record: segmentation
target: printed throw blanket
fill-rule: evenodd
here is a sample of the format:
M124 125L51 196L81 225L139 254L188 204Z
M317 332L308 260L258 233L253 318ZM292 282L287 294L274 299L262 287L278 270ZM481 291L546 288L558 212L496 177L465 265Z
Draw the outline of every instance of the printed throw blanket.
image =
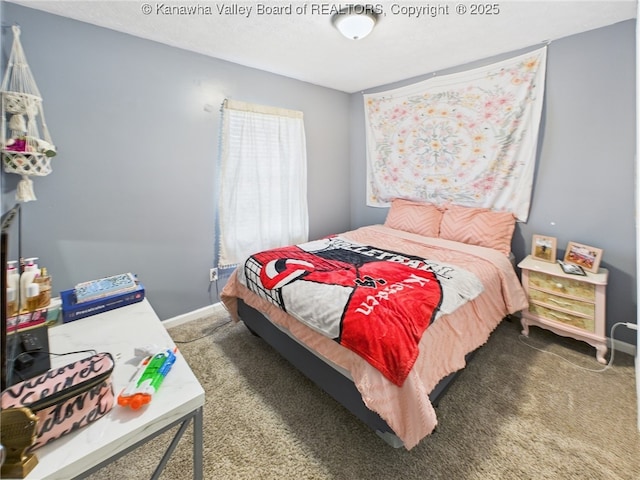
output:
M332 339L361 356L393 383L401 387L419 354L419 342L424 332L439 314L449 313L481 293L483 288L477 277L464 269L418 257L355 243L336 235L322 240L270 250L253 255L247 259L240 279L249 289L315 330Z

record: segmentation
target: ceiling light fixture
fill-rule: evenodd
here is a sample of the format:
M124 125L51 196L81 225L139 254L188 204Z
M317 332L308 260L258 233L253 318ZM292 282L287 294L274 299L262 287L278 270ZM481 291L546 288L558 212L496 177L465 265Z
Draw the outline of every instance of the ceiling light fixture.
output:
M340 10L332 16L332 22L336 29L347 38L354 40L358 40L363 38L370 34L374 27L378 18L378 14L371 5L351 5Z

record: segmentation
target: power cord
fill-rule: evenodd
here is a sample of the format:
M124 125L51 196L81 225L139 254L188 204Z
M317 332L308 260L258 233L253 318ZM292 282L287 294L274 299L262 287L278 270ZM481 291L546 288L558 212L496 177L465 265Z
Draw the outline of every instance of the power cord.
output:
M174 340L175 344L188 344L211 336L217 331L223 327L231 323L232 319L228 319L213 327L210 332L202 336L187 340L183 340L179 341ZM219 285L220 275L214 280L210 281L209 284L208 292L211 304L215 303L214 302L212 296L212 287L215 283L216 297L219 301L220 297ZM220 302L227 312L229 313L227 306L222 302Z
M212 327L211 331L199 337L187 340L174 340L176 345L185 344L189 344L197 341L211 336L223 327L227 325L233 321L230 318Z
M97 354L97 351L92 349L88 350L70 351L72 352L58 353L41 350L37 349L39 350L27 351L22 352L9 360L10 368L14 371L12 372L21 382L27 379L21 374L19 370L14 367L17 362L24 358L28 358L30 355L35 353L40 354L54 356L63 356L76 354L83 353L90 353L93 355Z
M211 305L215 302L214 301L212 297L212 285L215 284L216 296L219 300L220 296L219 285L218 286L219 276L217 279L209 282L209 286L208 291Z
M525 335L520 334L519 338L522 343L535 350L558 357L564 361L577 368L586 371L596 373L601 373L611 368L614 360L615 350L613 341L615 337L615 331L617 327L623 325L632 330L638 330L638 325L628 322L616 322L611 329L611 355L607 364L602 369L590 369L576 364L564 357L556 353L536 347L524 341Z
M90 353L93 355L97 354L97 350L90 349L88 350L81 350L63 353L58 353L47 351L42 350L26 351L23 352L14 357L11 361L14 362L20 358L28 354L33 353L44 354L54 356L63 356L82 353Z

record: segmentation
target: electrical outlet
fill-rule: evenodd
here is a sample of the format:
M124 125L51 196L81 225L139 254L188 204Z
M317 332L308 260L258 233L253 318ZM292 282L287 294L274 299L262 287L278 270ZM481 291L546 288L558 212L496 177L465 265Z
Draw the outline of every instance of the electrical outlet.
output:
M216 268L211 268L210 271L210 282L217 281L218 279L218 269Z

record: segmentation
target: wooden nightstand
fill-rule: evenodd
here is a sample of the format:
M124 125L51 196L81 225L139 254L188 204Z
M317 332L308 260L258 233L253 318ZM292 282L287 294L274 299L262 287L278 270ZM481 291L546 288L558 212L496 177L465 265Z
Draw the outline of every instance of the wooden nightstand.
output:
M522 283L529 301L529 309L522 311L521 321L523 329L521 334L528 336L530 324L550 330L559 335L570 337L583 341L595 347L597 360L606 365L607 344L605 330L606 287L609 272L601 267L597 273L589 273L585 276L567 274L563 272L559 264L541 261L529 256L517 265L522 269Z

